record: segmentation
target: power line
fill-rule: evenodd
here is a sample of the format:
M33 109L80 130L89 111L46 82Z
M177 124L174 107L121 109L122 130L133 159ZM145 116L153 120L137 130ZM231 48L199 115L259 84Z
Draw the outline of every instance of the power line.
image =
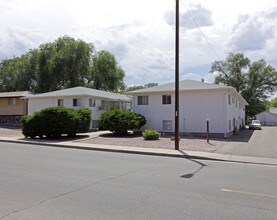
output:
M220 60L221 60L221 59L215 50L212 45L209 41L207 37L205 35L200 28L198 24L195 20L190 12L186 6L183 2L182 0L181 1L181 3L185 8L187 12L191 18L194 24L195 24L199 31L207 42L210 48L213 52L216 57Z

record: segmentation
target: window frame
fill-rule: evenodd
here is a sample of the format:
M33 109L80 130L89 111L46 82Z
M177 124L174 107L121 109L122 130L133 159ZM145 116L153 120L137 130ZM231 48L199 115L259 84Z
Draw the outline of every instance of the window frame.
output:
M73 98L73 107L81 107L81 98ZM76 99L76 104L75 102Z
M231 105L231 95L229 93L228 98L228 104Z
M64 99L58 99L57 102L57 106L64 107ZM60 104L60 102L61 102L61 103Z
M163 120L163 130L166 131L172 131L173 127L172 120ZM170 124L165 124L168 123Z
M89 98L89 107L95 107L96 105L96 100L91 98Z
M137 99L137 105L149 105L149 96L138 96Z
M8 98L8 105L16 105L16 98Z
M162 95L162 104L165 105L171 105L171 95Z

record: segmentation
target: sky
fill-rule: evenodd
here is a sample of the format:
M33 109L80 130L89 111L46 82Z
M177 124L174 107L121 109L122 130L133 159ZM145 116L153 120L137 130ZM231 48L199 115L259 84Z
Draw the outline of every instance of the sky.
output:
M125 82L128 86L135 85L142 85L152 82L161 84L175 81L175 0L42 0L0 0L0 60L21 55L47 42L52 42L56 39L65 35L93 43L97 51L107 50L114 54L119 64L125 71ZM277 69L277 0L271 0L228 0L180 0L180 80L186 79L199 80L203 77L206 82L213 82L214 76L210 72L211 64L216 60L224 60L229 53L243 52L252 62L262 59ZM190 15L191 15L201 30L195 25Z

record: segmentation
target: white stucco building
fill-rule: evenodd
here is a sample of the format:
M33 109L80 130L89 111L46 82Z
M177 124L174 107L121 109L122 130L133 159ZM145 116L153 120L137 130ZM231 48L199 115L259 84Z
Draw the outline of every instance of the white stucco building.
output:
M180 91L179 101L180 105L179 110L179 126L180 134L203 135L206 133L207 127L207 120L209 120L210 128L210 133L215 136L224 137L230 136L235 128L245 127L245 106L248 104L245 100L233 87L211 84L198 81L188 80L180 81L179 89ZM149 88L128 92L127 94L133 95L133 111L143 115L146 117L147 123L142 129L154 129L163 132L173 133L175 129L175 83L171 83Z
M263 111L265 112L262 112L256 115L256 119L258 119L261 123L261 125L266 126L277 126L277 114L269 112Z
M24 97L24 99L28 101L28 115L32 115L34 112L39 111L43 109L48 107L61 106L73 108L88 108L92 110L92 119L91 128L99 128L99 119L101 115L104 111L109 110L114 108L127 109L131 109L131 99L125 95L118 94L104 91L81 87L72 88L34 95Z

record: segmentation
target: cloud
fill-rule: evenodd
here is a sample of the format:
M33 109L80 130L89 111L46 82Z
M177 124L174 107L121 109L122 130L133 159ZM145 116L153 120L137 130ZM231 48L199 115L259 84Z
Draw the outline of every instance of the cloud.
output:
M277 11L276 9L269 12L265 12L259 13L253 16L247 15L240 15L237 20L237 23L233 27L230 40L228 44L232 50L237 51L256 51L265 48L268 40L274 38L274 26L271 20L277 18Z
M197 23L199 27L205 27L214 25L214 23L211 18L212 12L205 8L200 4L196 5L192 5L192 8L187 11L189 12L184 13L180 13L180 26L185 28L188 29L194 29L198 27L194 24L193 19L194 19ZM167 11L164 16L164 19L168 25L174 26L175 24L175 12L173 11ZM193 18L192 20L191 15Z

